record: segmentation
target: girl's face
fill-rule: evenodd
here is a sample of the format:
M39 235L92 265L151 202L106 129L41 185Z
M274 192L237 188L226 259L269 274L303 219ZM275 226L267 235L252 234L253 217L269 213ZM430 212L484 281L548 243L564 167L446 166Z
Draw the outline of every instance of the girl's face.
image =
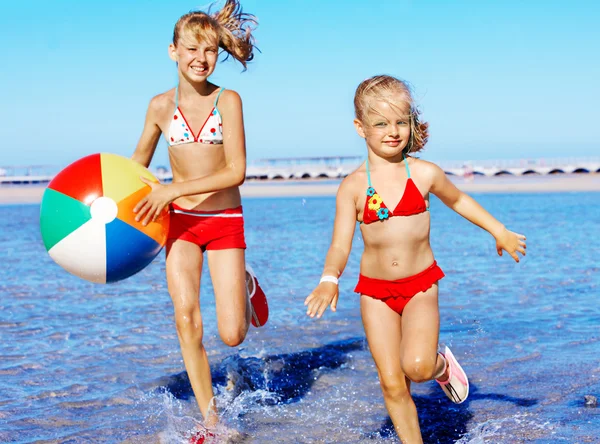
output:
M398 155L405 149L409 142L411 133L410 126L410 104L405 93L399 92L388 95L387 100L372 99L367 101L369 107L363 122L355 118L354 123L358 134L366 140L367 145L376 155L386 158L390 158Z
M177 62L179 71L186 79L192 83L203 82L213 73L218 59L218 41L214 39L197 40L194 36L184 30L176 46L172 43L169 48L170 58Z

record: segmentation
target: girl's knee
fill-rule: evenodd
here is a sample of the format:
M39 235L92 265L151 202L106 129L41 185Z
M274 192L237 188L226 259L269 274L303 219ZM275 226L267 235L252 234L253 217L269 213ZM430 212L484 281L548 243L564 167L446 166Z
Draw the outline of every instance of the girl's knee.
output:
M190 343L202 343L203 331L201 319L196 310L176 310L175 317L176 328L181 341L187 344Z
M399 400L410 396L410 392L405 380L404 375L400 374L396 376L380 377L380 383L383 394L386 399Z
M402 359L402 368L405 374L412 382L419 383L431 380L433 379L435 370L435 359L425 358L418 356Z
M242 328L234 327L222 327L224 328L219 327L219 333L222 340L225 344L231 347L235 347L241 344L244 340L246 335L246 331Z

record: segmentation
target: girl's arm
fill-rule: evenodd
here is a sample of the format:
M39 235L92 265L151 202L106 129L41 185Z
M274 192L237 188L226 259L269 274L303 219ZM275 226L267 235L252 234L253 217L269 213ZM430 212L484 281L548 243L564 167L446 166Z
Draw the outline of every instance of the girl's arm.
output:
M432 170L432 179L430 192L437 196L444 204L474 224L489 232L495 238L497 251L501 257L503 250L507 251L517 263L520 257L515 253L519 251L522 255L526 254L525 236L509 231L497 220L472 198L457 188L447 177L442 169L430 163Z
M158 100L156 96L151 101L148 108L142 134L135 150L132 156L132 160L136 161L147 168L151 161L155 151L161 135L161 131L158 125Z
M351 249L356 225L356 205L352 185L348 177L340 184L336 199L336 211L332 241L326 257L322 276L328 276L338 279L346 266ZM339 292L337 283L329 282L321 282L305 300L307 307L307 315L320 318L329 305L332 311L336 311Z
M245 181L246 169L246 153L242 106L241 98L237 93L231 90L224 90L219 103L219 111L222 115L223 125L223 147L225 158L225 166L212 174L197 179L165 185L156 184L144 178L140 179L152 188L152 192L145 196L134 208L134 212L137 213L136 220L143 219L143 225L155 220L166 206L179 197L217 191L241 185Z

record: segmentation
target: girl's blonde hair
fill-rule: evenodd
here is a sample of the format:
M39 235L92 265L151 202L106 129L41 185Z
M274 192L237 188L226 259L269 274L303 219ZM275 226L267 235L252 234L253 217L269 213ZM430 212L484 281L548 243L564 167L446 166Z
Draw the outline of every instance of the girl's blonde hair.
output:
M367 123L366 118L368 112L374 109L371 104L372 99L386 101L392 105L398 107L398 105L390 102L390 93L400 92L405 96L410 108L409 117L411 134L409 142L404 150L407 153L415 153L421 151L428 141L428 123L419 121L420 111L415 104L408 83L388 75L378 75L367 79L360 83L355 93L354 101L355 113L356 118L363 123Z
M176 47L181 36L185 32L194 35L198 41L208 38L213 38L217 40L219 46L228 54L226 58L230 55L237 60L246 68L247 62L253 60L254 40L252 32L257 23L255 15L244 13L238 0L226 0L225 6L212 14L210 7L207 13L200 11L192 11L180 17L175 26L173 36L173 43Z

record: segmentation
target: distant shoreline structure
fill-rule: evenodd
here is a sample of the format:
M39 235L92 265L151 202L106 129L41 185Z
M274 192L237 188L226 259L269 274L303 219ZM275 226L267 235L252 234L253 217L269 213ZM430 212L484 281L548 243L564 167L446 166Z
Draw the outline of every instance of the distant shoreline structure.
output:
M588 174L564 174L515 176L507 175L492 177L481 176L469 178L465 177L449 176L450 180L461 190L468 193L502 193L506 194L523 193L551 193L600 192L600 173ZM286 180L249 180L240 187L242 198L297 198L334 197L337 192L341 179L308 179ZM0 186L0 206L15 204L39 204L48 184L6 184Z
M527 159L508 159L469 161L443 161L435 162L450 176L456 176L470 179L476 176L516 176L600 173L600 157L573 157L571 158ZM253 181L320 179L337 179L345 177L359 166L364 160L364 156L324 156L322 157L298 157L263 159L250 162L247 168L246 179ZM60 167L48 165L29 165L25 166L16 166L0 167L0 185L47 184L60 171ZM165 167L150 168L154 174L163 182L168 183L172 181L172 173Z

